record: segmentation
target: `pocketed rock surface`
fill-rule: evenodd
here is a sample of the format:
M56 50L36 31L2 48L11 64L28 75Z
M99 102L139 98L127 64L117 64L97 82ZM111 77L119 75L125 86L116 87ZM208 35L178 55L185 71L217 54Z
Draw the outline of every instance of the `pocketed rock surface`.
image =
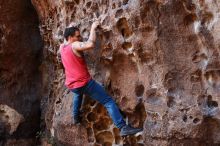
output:
M19 62L19 66L13 70L27 68L26 63L36 63L27 69L36 70L34 75L30 73L30 80L35 85L30 92L39 95L41 103L38 107L41 111L41 118L38 129L45 132L49 141L45 142L42 137L42 145L48 145L52 143L63 146L110 146L114 145L147 146L177 146L181 145L204 146L220 145L220 114L219 110L220 94L220 18L220 2L216 0L211 1L206 0L95 0L31 0L37 14L33 17L26 17L29 19L38 18L39 24L35 22L30 26L39 25L40 36L35 37L42 41L31 40L33 46L43 43L39 50L29 48L34 55L29 57L25 51L11 49L11 54L21 53L20 58L14 60L15 56L3 53L12 45L7 37L10 26L0 25L0 57L9 58L14 62L27 58L27 62ZM97 31L97 41L94 49L85 52L85 56L89 70L93 78L101 84L117 103L126 121L135 127L144 127L142 135L123 138L119 136L119 130L115 127L103 106L85 95L83 102L82 113L83 120L81 125L75 126L71 124L72 94L64 85L65 78L63 68L58 51L59 44L63 42L63 33L65 28L71 24L80 28L81 34L86 41L88 37L92 22L97 18L101 20L101 24ZM15 103L20 102L29 104L33 102L32 95L28 96L30 100L19 100L20 96L15 96L13 100L9 98L9 91L0 89L5 92L4 98L0 99L4 104L8 105L10 101ZM0 78L12 78L4 72L0 71ZM6 68L6 72L11 69L8 64L0 64L0 68ZM16 92L11 89L8 80L3 88ZM22 42L18 39L14 39L18 46L22 46ZM2 15L2 19L9 24L13 24ZM1 6L1 11L7 13L6 8ZM21 80L17 80L19 85L25 86ZM23 34L34 33L25 30ZM36 61L33 56L41 59ZM25 3L27 0L18 0ZM25 115L28 111L19 114ZM34 109L29 106L24 108ZM11 108L17 110L16 106ZM23 91L23 87L18 90Z

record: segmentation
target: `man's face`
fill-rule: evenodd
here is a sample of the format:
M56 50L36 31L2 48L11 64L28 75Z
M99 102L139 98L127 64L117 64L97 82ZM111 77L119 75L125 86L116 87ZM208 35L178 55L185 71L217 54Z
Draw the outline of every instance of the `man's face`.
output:
M74 37L73 38L74 40L72 41L82 41L82 38L80 34L80 31L76 31Z

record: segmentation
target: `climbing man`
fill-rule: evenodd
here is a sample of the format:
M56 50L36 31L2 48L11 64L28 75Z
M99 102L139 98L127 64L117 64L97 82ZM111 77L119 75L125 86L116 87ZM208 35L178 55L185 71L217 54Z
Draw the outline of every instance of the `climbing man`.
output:
M116 127L120 129L120 136L132 135L137 133L143 130L142 128L135 128L126 123L123 118L115 102L112 97L108 95L103 87L93 79L88 71L84 57L83 52L90 49L93 49L95 44L96 38L96 29L99 24L97 20L92 24L89 37L87 41L83 42L81 37L79 28L75 27L67 27L64 32L64 36L66 43L60 45L60 50L61 60L65 70L65 84L69 90L73 92L73 111L72 109L73 115L72 120L73 124L77 124L81 122L80 113L80 109L82 102L82 98L83 94L85 94L104 105L113 121Z

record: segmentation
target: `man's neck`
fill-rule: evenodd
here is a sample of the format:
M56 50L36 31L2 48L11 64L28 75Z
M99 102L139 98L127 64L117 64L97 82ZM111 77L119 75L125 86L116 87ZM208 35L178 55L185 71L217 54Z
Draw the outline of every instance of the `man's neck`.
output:
M64 41L64 45L68 45L72 43L71 41Z

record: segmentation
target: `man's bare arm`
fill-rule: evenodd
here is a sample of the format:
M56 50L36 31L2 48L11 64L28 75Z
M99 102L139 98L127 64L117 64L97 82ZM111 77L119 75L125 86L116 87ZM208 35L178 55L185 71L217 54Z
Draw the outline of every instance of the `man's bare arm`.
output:
M72 49L74 49L78 51L81 51L88 50L94 47L94 43L90 41L82 42L76 41L78 42L74 42L72 45Z
M95 30L99 24L99 22L97 21L93 23L91 29L89 39L85 42L78 42L80 41L75 42L72 44L72 48L78 51L82 51L87 50L94 48L96 38L96 34Z

